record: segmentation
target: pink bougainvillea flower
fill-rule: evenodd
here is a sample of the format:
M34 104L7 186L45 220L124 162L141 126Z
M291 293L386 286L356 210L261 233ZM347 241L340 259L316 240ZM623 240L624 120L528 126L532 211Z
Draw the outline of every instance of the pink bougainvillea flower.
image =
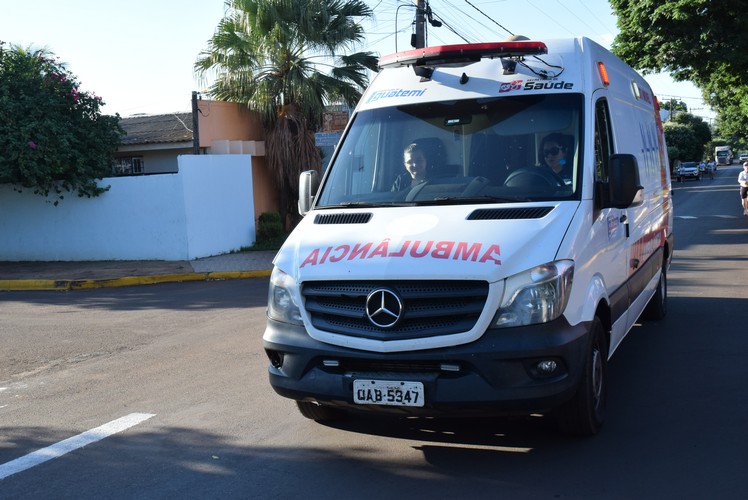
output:
M37 149L37 144L33 141L29 141L28 143L28 147L33 150Z

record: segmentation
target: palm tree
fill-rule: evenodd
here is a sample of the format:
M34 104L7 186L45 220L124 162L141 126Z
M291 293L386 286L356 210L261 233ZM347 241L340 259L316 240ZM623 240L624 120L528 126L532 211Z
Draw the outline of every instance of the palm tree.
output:
M321 162L319 150L315 145L314 132L320 128L325 105L342 102L354 107L368 81L367 70L376 71L377 59L371 52L348 53L364 39L364 30L357 20L373 16L370 8L361 0L226 0L227 12L195 64L196 73L204 77L210 70L216 76L208 91L213 98L240 103L260 114L266 134L266 160L280 192L280 215L285 224L287 214L296 212L290 206L298 196L298 176L301 171L312 168L319 169Z

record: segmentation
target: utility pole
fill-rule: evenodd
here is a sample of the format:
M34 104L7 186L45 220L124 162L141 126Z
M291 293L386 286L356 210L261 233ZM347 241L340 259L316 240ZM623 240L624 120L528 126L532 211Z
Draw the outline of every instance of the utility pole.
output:
M442 27L442 22L434 18L433 14L427 0L417 0L416 8L415 31L411 38L411 45L415 48L425 48L427 45L427 30L426 21L434 27Z
M426 18L425 16L426 8L425 4L427 0L417 0L416 6L415 29L415 36L412 44L414 48L422 48L426 47Z
M200 154L199 129L198 112L199 114L198 101L198 92L193 90L192 95L192 99L193 141L193 154L198 155Z

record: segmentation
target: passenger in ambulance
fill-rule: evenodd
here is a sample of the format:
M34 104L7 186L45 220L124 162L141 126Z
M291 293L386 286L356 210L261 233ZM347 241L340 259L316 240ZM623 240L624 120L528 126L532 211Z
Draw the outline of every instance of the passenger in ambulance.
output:
M541 143L540 154L543 160L544 165L550 168L556 175L562 179L565 185L571 185L573 178L573 168L571 164L567 159L567 155L573 148L573 140L570 136L560 133L551 133L543 139Z
M419 143L411 143L404 149L403 160L406 171L397 176L392 186L391 191L398 191L408 189L425 181L427 176L429 165L426 149Z

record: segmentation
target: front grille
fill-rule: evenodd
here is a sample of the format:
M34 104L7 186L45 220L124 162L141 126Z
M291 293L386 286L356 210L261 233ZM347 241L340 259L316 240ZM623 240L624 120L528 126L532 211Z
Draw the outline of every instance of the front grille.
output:
M383 340L400 340L453 334L468 331L474 326L484 307L488 293L488 283L483 281L409 281L328 282L306 282L301 290L305 300L305 306L311 317L314 327L323 331L355 337ZM380 288L391 290L399 296L403 306L401 318L393 328L379 328L369 320L366 313L366 299L371 292Z

